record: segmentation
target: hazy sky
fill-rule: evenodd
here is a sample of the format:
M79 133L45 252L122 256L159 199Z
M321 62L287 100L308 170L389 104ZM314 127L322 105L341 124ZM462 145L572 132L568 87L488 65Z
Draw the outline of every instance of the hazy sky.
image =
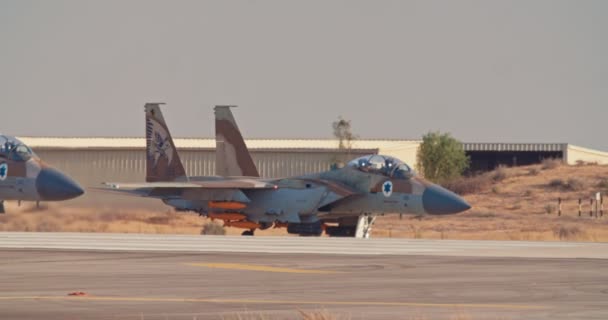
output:
M246 138L331 137L331 122L340 115L351 120L356 134L363 138L397 138L416 139L429 130L447 131L463 141L516 142L567 142L608 151L608 1L451 1L284 1L22 1L0 1L0 131L6 134L45 136L144 136L143 106L146 101L166 101L165 116L175 137L213 137L213 104L238 104L235 115Z

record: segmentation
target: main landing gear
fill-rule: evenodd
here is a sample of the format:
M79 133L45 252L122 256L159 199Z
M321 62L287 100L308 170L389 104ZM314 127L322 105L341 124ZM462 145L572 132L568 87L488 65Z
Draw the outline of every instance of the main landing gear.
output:
M0 214L4 214L5 212L4 204L4 200L0 200Z
M254 233L255 229L250 229L252 230L246 230L242 232L242 236L254 236Z

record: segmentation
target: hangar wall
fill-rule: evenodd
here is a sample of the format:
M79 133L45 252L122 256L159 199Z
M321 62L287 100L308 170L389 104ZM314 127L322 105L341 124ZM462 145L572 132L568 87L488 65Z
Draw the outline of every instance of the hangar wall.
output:
M53 150L48 149L38 150L34 149L36 153L46 162L71 175L83 184L90 185L97 185L101 182L106 181L141 182L145 177L145 158L144 149L108 150L73 149ZM292 150L262 151L252 150L252 156L262 177L275 178L292 176L329 170L334 158L343 156L339 153L321 150ZM204 150L178 149L181 158L187 173L191 176L202 176L215 175L215 150ZM355 150L351 152L352 158L375 152L378 150Z
M608 164L608 152L604 152L581 147L569 144L565 152L565 158L567 163L571 165L575 165L580 161L590 163L597 163L603 165Z

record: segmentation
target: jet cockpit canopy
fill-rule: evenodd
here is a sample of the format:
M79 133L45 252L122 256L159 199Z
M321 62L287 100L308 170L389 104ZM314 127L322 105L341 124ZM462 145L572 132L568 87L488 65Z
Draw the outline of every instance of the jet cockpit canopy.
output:
M375 174L381 174L394 179L408 179L415 175L415 172L405 163L400 160L393 157L380 155L368 155L353 160L348 163L348 166L363 172L367 172Z
M13 137L4 136L0 135L0 156L14 161L27 161L33 157L37 157L33 151L26 145L19 140Z

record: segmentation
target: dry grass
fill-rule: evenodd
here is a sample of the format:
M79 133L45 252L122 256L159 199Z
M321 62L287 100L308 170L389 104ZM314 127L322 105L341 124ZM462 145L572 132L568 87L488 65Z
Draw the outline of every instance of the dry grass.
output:
M241 312L223 316L222 319L225 320L263 320L286 319L313 320L347 320L352 319L350 315L334 313L324 309L320 310L311 310L313 311L298 310L297 313L290 313L290 316L286 316L285 314L275 315L267 313L255 312Z
M574 178L569 178L566 182L562 179L558 178L557 179L553 179L549 182L548 186L554 188L560 188L566 191L580 191L585 189L585 184L582 180L572 177Z
M510 174L510 172L506 166L501 165L493 171L490 174L494 182L499 182L504 180L508 178Z
M299 310L299 312L303 320L331 320L346 319L350 319L350 316L335 314L325 310L305 311Z
M561 225L557 225L553 228L553 232L556 237L559 237L560 240L578 240L582 238L587 238L586 232L582 230L576 225L563 225L559 224Z
M224 227L220 224L212 221L205 223L201 231L201 235L225 235L226 231Z
M61 203L53 203L40 210L35 210L33 205L24 205L18 208L15 202L8 202L6 207L8 214L0 214L0 231L53 232L97 232L120 233L145 233L168 234L201 234L206 226L213 229L212 234L218 234L224 229L219 221L213 222L209 219L197 215L193 213L180 213L169 210L165 205L158 203L158 210L104 208L86 207L73 207L65 206ZM285 231L281 229L256 230L256 235L286 235ZM234 235L240 235L243 229L231 228L225 228L225 234Z
M278 314L255 312L242 312L223 316L222 320L276 320L280 319L283 320L287 319L310 320L348 320L352 318L352 316L348 314L341 314L328 311L328 310L323 309L321 310L306 311L300 310L295 314L289 312L289 315L283 314ZM443 317L440 318L434 317L432 319L461 320L473 320L472 316L468 313L463 311L457 311L445 318ZM403 315L399 319L422 320L431 319L425 315L417 315L409 316Z
M491 187L494 181L491 175L486 173L470 177L459 178L444 184L444 187L460 195L474 194L491 190Z
M496 170L489 172L480 174L470 177L462 177L448 182L444 184L444 187L460 195L465 195L483 192L490 190L496 194L500 193L500 189L497 185L511 177L512 173L510 169L501 165Z
M553 158L547 158L542 161L541 166L542 170L546 170L555 169L562 165L563 164L562 160Z

